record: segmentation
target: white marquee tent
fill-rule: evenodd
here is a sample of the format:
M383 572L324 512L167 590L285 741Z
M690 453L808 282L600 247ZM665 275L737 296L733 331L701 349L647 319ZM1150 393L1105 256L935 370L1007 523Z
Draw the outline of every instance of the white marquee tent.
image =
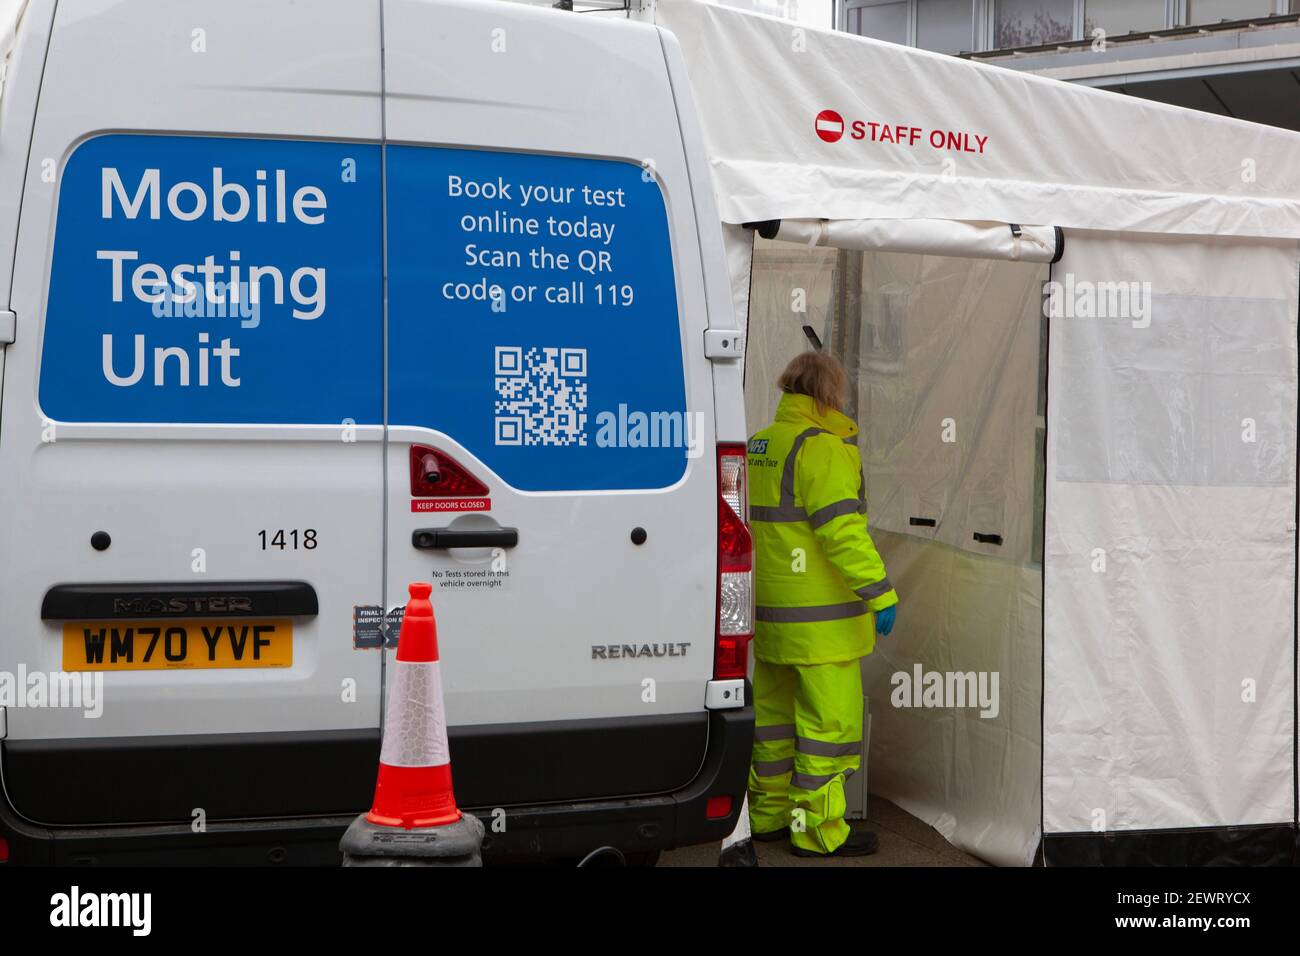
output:
M902 599L898 627L863 664L872 715L871 788L937 827L953 843L997 864L1030 864L1041 842L1046 863L1285 862L1296 849L1296 554L1297 298L1300 275L1300 135L792 23L698 0L661 0L650 15L679 37L709 149L716 197L731 250L737 306L748 316L747 405L751 430L766 424L776 401L774 377L787 359L816 340L853 371L873 531Z

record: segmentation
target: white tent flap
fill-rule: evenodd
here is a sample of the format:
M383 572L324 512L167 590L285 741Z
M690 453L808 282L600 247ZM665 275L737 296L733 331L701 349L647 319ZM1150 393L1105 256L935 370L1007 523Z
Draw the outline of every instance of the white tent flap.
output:
M1293 817L1295 476L1297 373L1297 244L1276 242L1073 233L1051 288L1045 605L1044 752L1044 822L1048 857L1072 854L1071 834L1086 842L1094 833L1289 824Z
M760 239L756 244L745 394L750 428L756 430L770 420L779 394L774 381L787 362L809 345L801 326L809 325L854 376L850 413L859 423L871 531L901 598L898 626L863 662L864 690L871 703L870 789L935 827L954 844L996 864L1028 865L1038 844L1040 809L1041 476L1040 361L1041 292L1048 266L980 259L839 251ZM963 699L934 699L929 689L936 678L960 680Z

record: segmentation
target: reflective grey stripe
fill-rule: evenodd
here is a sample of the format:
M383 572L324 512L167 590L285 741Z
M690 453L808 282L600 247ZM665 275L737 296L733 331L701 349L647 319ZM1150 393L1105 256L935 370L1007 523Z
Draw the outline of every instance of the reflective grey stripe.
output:
M795 738L795 724L786 724L784 725L772 725L756 727L754 733L754 741L777 741Z
M809 791L815 791L826 785L840 774L834 773L819 775L813 775L797 772L792 775L790 783L791 787Z
M796 751L809 756L836 757L856 755L861 754L862 740L843 743L831 743L804 737L796 737Z
M844 499L818 509L807 519L814 530L838 517L859 513L860 503L859 499Z
M802 522L808 520L805 512L797 507L781 505L777 506L750 506L750 516L751 520L770 522Z
M794 763L793 757L769 761L753 761L753 767L756 775L762 777L780 776L793 771Z
M780 501L781 506L795 507L795 466L798 454L804 441L812 436L820 434L830 434L826 430L814 427L807 429L795 437L784 463L781 480Z
M886 578L878 582L856 589L855 593L859 594L864 600L871 600L883 596L893 589L893 584Z
M778 523L802 522L808 520L807 513L796 505L794 486L795 463L800 449L804 441L813 435L827 433L824 429L814 428L807 429L796 436L784 461L781 479L779 504L776 506L750 505L750 520Z
M869 613L869 609L865 603L858 601L839 604L799 607L774 607L760 606L756 607L756 620L771 623L808 623L846 619Z

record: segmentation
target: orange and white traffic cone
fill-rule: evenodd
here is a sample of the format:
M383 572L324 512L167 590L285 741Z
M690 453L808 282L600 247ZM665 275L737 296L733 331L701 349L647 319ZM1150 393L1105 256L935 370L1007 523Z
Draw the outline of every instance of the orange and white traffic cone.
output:
M431 584L412 583L400 630L395 665L392 672L382 750L373 806L365 818L373 824L411 828L443 826L461 819L453 793L435 620L430 602Z
M456 805L453 791L435 620L430 602L431 584L419 582L408 585L410 597L402 621L395 664L392 668L379 770L372 810L355 821L341 841L345 865L481 865L482 824L476 817L463 815ZM410 831L410 836L394 840L392 827Z

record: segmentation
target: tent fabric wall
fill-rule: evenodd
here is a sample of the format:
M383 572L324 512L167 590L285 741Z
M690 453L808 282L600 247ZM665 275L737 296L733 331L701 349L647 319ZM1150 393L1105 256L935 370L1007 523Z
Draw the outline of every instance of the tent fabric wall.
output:
M821 340L827 341L834 298L836 251L822 248L812 249L793 244L755 237L745 360L745 410L748 429L751 434L770 423L778 397L775 380L790 359L810 346L802 327L807 324Z
M1295 242L1074 233L1054 274L1050 327L1044 718L1044 826L1046 835L1290 824L1294 820L1297 286L1300 252ZM1144 315L1114 294L1120 283L1148 299Z
M863 256L858 408L872 530L900 596L899 624L864 662L864 691L873 702L872 789L930 823L955 845L995 864L1029 865L1038 846L1040 820L1040 675L1042 571L1038 545L1041 511L1038 447L1042 426L1040 392L1041 291L1048 272L1046 265L882 253ZM982 682L983 702L944 696L940 706L916 707L918 674L925 680ZM935 520L934 527L916 526L912 519Z
M1041 578L1038 552L1041 478L1038 467L1041 295L1048 268L1039 265L888 253L828 254L824 249L759 240L755 256L746 401L751 430L770 420L777 396L775 380L785 362L808 346L799 326L808 322L856 375L854 392L872 532L901 598L898 626L864 662L864 691L872 702L871 788L935 827L955 845L1001 865L1028 865L1039 837ZM968 675L991 694L991 707L977 706L977 698L918 707L921 691L908 692L919 667L921 674ZM975 532L999 535L1002 544L975 541ZM791 301L807 300L808 312L791 314ZM933 527L913 525L913 517L935 522Z
M749 317L750 288L752 283L754 231L742 226L723 223L722 228L724 248L727 258L734 313L742 331Z
M878 641L875 652L864 660L864 692L872 702L870 789L937 829L950 843L995 865L1030 866L1039 845L1040 751L1041 570L890 532L872 532L902 597L895 638ZM919 666L921 674L997 675L997 713L986 719L976 707L896 707L893 698L911 690ZM908 675L907 685L894 675Z

